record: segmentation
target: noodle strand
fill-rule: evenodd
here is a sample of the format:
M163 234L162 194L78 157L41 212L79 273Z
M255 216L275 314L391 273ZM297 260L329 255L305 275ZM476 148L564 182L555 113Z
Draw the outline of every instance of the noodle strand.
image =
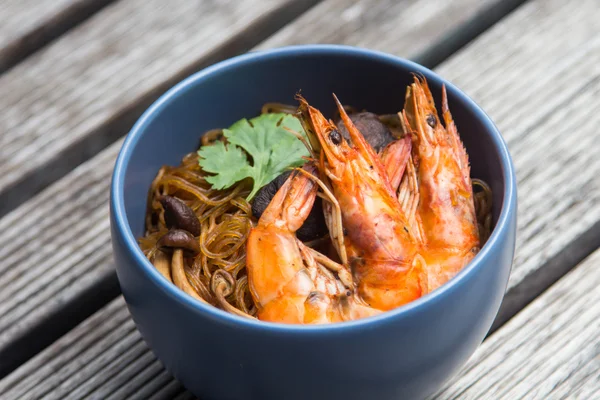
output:
M246 267L246 241L254 223L251 205L245 200L250 192L247 183L241 182L225 190L215 190L206 180L206 175L198 164L198 153L185 154L179 166L164 166L160 168L148 191L145 235L137 241L146 257L152 262L158 262L161 268L165 268L160 258L165 256L157 247L157 243L169 230L166 225L163 206L159 200L162 196L174 196L190 207L200 222L200 234L197 238L200 251L195 257L183 257L183 274L178 260L175 283L185 284L182 289L214 306L235 314L255 318L257 310L249 289ZM490 186L480 179L472 179L474 194L473 198L482 246L489 236L492 228L492 192ZM262 113L296 113L296 107L277 103L268 103L263 106ZM214 129L202 135L201 144L206 145L218 140L226 141L222 129ZM390 125L395 125L399 119L396 115L379 117ZM331 239L327 236L305 244L311 247ZM351 113L358 110L345 106L346 110ZM173 265L168 264L173 274ZM163 275L168 276L166 271L162 271Z

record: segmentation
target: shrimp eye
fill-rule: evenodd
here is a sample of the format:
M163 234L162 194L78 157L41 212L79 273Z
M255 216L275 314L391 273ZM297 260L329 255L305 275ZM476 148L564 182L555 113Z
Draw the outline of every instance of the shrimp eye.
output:
M436 117L432 114L428 114L428 115L426 119L427 124L432 128L435 128L436 124Z
M342 140L342 136L341 135L338 131L334 129L329 134L329 139L334 143L332 144L338 145L340 144Z

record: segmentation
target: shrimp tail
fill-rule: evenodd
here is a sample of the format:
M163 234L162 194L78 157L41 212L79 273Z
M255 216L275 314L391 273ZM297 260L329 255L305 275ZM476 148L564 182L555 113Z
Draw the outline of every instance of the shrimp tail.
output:
M382 311L370 307L360 300L360 297L355 294L343 294L338 297L338 304L340 312L342 319L347 321L365 318L381 314Z

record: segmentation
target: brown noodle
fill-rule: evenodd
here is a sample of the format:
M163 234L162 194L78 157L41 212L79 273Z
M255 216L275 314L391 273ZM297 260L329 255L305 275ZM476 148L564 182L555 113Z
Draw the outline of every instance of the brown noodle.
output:
M154 263L157 251L157 241L168 232L165 222L163 208L159 200L163 196L168 195L180 199L192 209L200 221L201 231L199 238L200 252L196 257L187 257L184 261L185 274L190 284L200 297L212 305L235 314L252 317L256 315L257 310L249 290L245 263L246 259L245 242L254 223L250 204L245 200L250 192L250 188L247 182L241 182L228 189L215 191L205 179L206 175L199 166L197 153L190 153L183 158L179 166L162 166L152 183L148 193L146 219L146 233L139 241L140 246L147 258ZM474 201L482 246L490 235L492 220L491 212L492 194L490 187L481 179L473 179ZM267 103L262 107L261 113L295 113L296 107L277 103ZM218 140L224 140L222 129L214 129L206 132L202 137L201 144L206 145ZM381 120L392 128L396 128L393 116L380 116ZM344 107L351 111L351 107Z
M212 189L198 163L198 155L193 152L184 157L180 165L176 167L164 166L160 169L149 190L148 207L146 215L146 235L138 241L147 258L153 262L158 240L168 232L164 218L164 211L158 199L165 195L174 196L185 202L194 211L200 222L201 232L199 238L200 252L197 256L185 258L185 271L190 284L203 299L213 305L231 312L254 315L256 310L248 288L245 267L245 243L252 224L251 206L245 199L250 191L248 185L243 182L225 190Z

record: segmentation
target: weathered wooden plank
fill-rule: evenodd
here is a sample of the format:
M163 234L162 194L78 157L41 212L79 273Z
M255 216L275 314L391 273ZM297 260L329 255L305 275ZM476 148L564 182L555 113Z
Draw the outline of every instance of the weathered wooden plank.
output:
M442 61L479 34L488 28L523 2L525 0L465 0L450 2L443 0L418 1L398 0L327 0L317 5L264 42L258 47L263 49L293 44L316 43L326 43L345 44L379 50L409 58L431 67ZM394 32L403 31L403 36L400 41Z
M73 325L118 293L110 251L98 251L98 249L110 247L109 226L107 218L110 176L91 166L85 166L74 171L72 175L77 177L76 182L61 181L45 192L46 196L39 197L28 203L23 213L10 214L0 221L0 229L7 234L8 243L0 249L0 257L3 261L0 265L0 360L0 375L9 371L22 360L34 354L64 332L60 327L61 321L56 317L62 314ZM109 292L92 293L88 290L99 282L113 282L103 289ZM114 163L114 154L101 154L97 159L108 166ZM45 334L31 334L37 329ZM44 209L48 204L54 204L50 209ZM69 304L78 306L66 309Z
M548 290L487 340L453 383L433 398L438 400L501 399L596 399L600 394L600 337L596 334L600 329L600 308L592 306L600 301L600 249ZM182 392L183 388L165 372L160 364L147 349L129 317L121 296L0 383L0 394L9 398L46 395L56 399L67 390L70 398L123 398L128 395L135 398L169 399ZM81 386L73 388L73 380L81 380L81 374L88 378ZM102 385L108 379L110 386Z
M116 0L4 0L0 6L0 62L0 74L24 58L92 15L103 7Z
M206 63L247 50L319 0L268 0L264 1L204 0L197 1L177 0L166 3L160 0L122 0L105 8L91 18L0 77L0 216L121 136L148 104L175 82Z
M495 325L497 327L563 275L579 261L600 245L600 181L596 178L600 172L600 160L595 156L600 150L596 125L598 121L594 111L600 104L597 94L600 82L600 26L595 22L600 16L600 8L594 0L582 1L576 9L558 0L543 1L537 0L525 4L509 18L443 64L437 71L467 92L493 117L508 143L517 171L519 194L518 233L517 237L518 249L505 300ZM564 35L562 29L567 29L570 35Z
M576 12L558 0L534 0L519 9L438 69L442 74L455 82L474 97L498 123L508 139L516 163L520 189L519 238L525 237L545 243L543 258L538 255L539 249L520 241L511 286L518 289L520 282L527 282L527 277L539 274L548 267L548 260L556 257L562 249L579 242L579 238L594 229L599 218L600 182L593 177L600 172L600 162L593 157L600 149L600 142L594 140L598 117L592 112L599 106L597 58L599 44L596 39L599 28L595 22L598 17L594 1L581 2ZM37 357L7 378L17 382L20 376L35 375ZM92 160L81 167L109 177L108 167L104 171L101 164ZM530 213L536 213L543 221L543 230L523 223ZM112 378L95 389L108 392L119 390ZM140 377L155 374L155 364L139 368ZM26 206L10 214L14 221L26 217ZM55 205L52 212L65 216L68 209ZM86 215L79 206L68 210L68 214ZM69 177L63 180L76 187L78 178ZM113 146L102 155L116 154L117 146ZM522 268L529 268L530 273L520 274ZM162 382L166 375L160 373L157 381ZM538 43L547 43L549 48L541 48ZM549 92L548 81L552 83L553 92ZM88 224L96 224L100 220L92 219ZM125 361L133 367L135 359ZM573 35L565 36L564 31L572 31ZM580 57L583 51L588 52L588 57ZM144 381L142 377L138 381L141 389ZM42 194L32 201L46 198ZM111 252L108 247L97 250ZM542 212L538 208L540 204L546 209ZM571 265L561 265L563 270ZM57 375L67 377L61 371Z
M600 398L600 307L594 306L600 302L600 250L590 256L486 340L455 381L434 398L441 400L459 399L463 400L474 399L596 399Z
M28 397L40 397L52 390L56 390L62 383L83 367L96 360L99 355L105 354L116 345L140 343L141 339L138 334L133 341L129 339L135 331L135 327L128 314L121 297L111 303L98 313L73 330L70 335L54 343L51 348L35 357L40 363L35 376L20 376L14 380L12 375L0 382L0 393L9 398L23 398L26 393ZM95 361L93 367L100 368L106 364L106 359ZM62 370L65 375L55 373ZM45 384L40 386L41 379Z
M83 164L69 175L0 220L0 238L5 244L0 250L0 258L4 261L0 267L0 375L18 362L50 342L52 335L32 335L26 346L14 346L15 341L27 333L40 329L40 320L49 319L58 313L69 314L74 311L65 312L72 307L82 313L86 308L74 300L94 289L97 281L109 286L109 294L115 289L113 265L104 261L111 256L108 227L108 201L110 173L121 142L119 141L90 162ZM410 49L411 43L402 44L410 27L402 25L392 33L397 38L394 42L398 47ZM367 24L362 29L366 32L386 13L380 12L371 16L373 24ZM85 304L91 313L100 307L100 303L93 301ZM447 24L438 28L440 32L455 29L455 25ZM104 85L106 80L91 76L99 82L90 85L94 87ZM83 107L76 114L76 120L89 112ZM68 323L72 328L78 321L69 315ZM398 21L407 18L409 14L405 14L399 9ZM69 122L66 126L58 126L59 131L68 130L73 125ZM465 0L465 6L472 5L471 0ZM62 324L54 319L53 326ZM464 22L458 17L456 24ZM336 10L328 9L334 16ZM429 0L420 0L424 5ZM341 8L346 3L337 3ZM27 350L26 354L18 353Z
M146 398L157 396L162 399L171 398L184 391L183 387L173 380L147 348L130 318L122 297L119 297L76 328L34 358L30 362L40 363L34 375L30 375L32 371L27 369L27 364L0 382L0 396L8 398L37 398L45 396L63 399L78 399L86 397L101 399Z
M317 0L279 0L238 2L205 0L194 2L180 0L166 4L161 1L124 0L108 7L85 23L0 77L0 192L22 178L31 179L36 188L40 181L28 175L44 164L44 180L61 170L49 160L54 159L63 166L71 168L74 157L85 159L90 149L72 144L95 132L99 141L122 136L128 127L126 119L137 115L132 108L144 106L170 84L203 63L243 50L313 4ZM107 212L109 176L119 144L109 152L99 156L95 165L89 165L72 173L73 182L60 182L17 212L6 216L0 223L9 241L0 251L3 261L0 266L0 376L62 334L60 321L50 321L50 317L62 314L73 326L118 293L114 271L107 261L110 257ZM89 299L89 289L100 283L106 287L104 294ZM35 328L44 330L44 335L25 336ZM10 203L0 194L0 211ZM7 195L22 196L16 186ZM74 305L79 304L75 309L65 308L69 304ZM69 156L67 149L76 152Z

